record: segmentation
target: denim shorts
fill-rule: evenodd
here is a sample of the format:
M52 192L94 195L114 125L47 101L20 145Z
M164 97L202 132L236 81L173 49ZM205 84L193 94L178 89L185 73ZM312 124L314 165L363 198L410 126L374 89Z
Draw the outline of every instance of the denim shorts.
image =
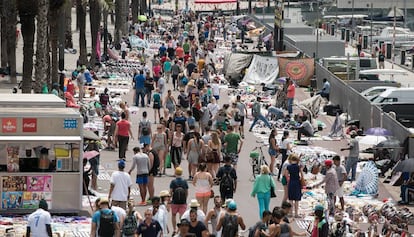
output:
M273 149L269 148L268 151L269 155L272 156L277 156L277 151Z

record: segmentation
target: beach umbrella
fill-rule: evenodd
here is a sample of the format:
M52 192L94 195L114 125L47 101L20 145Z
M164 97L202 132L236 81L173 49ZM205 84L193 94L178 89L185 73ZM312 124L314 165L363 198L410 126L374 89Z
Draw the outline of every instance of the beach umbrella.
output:
M138 20L144 22L148 20L146 16L144 15L139 15L138 18Z
M360 194L365 194L374 195L378 194L378 169L373 161L368 161L363 167L361 172L356 181L355 190L354 192Z
M86 159L90 160L91 159L99 155L100 153L98 151L94 150L90 151L88 151L83 153L83 158Z
M378 127L372 127L374 128L370 128L365 131L366 136L367 135L382 136L390 136L392 135L391 131L388 130L384 128Z

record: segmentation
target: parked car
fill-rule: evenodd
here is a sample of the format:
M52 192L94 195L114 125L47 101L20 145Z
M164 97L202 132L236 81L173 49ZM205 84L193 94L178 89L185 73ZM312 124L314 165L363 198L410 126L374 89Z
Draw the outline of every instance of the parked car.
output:
M377 97L377 96L383 92L388 89L392 89L397 87L385 86L375 86L370 88L369 88L361 92L360 94L367 98L367 99L371 101Z
M414 87L411 87L407 88L396 88L388 89L383 92L379 95L373 100L372 99L372 103L376 104L381 105L392 103L413 103L414 105Z

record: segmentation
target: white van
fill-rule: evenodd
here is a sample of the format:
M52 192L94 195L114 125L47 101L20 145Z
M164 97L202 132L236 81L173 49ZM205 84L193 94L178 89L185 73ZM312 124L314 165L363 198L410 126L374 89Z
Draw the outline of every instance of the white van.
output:
M390 103L414 103L414 87L409 87L411 88L396 88L388 89L380 94L380 95L371 102L374 104L378 104L380 105Z

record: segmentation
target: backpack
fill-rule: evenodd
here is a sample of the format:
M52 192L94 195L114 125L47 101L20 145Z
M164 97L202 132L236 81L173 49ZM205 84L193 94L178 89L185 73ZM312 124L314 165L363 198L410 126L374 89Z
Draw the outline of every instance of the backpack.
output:
M255 102L253 105L252 110L252 115L255 117L259 115L261 111L260 110L260 104L259 102Z
M194 107L192 107L192 112L194 117L196 121L199 121L203 115L203 112L200 110Z
M188 108L189 106L189 99L187 95L183 95L181 93L178 97L180 106L184 108Z
M142 135L145 136L151 135L150 134L150 128L149 121L141 121L140 123Z
M183 77L181 80L182 85L186 86L188 83L188 81L187 77Z
M137 220L135 215L135 211L134 211L130 214L132 215L127 215L124 221L122 228L122 233L127 236L134 235L135 231L136 230L138 225L137 224Z
M237 111L234 116L234 121L239 122L241 121L241 116L239 111Z
M204 88L205 84L204 79L198 79L196 83L197 84L197 88L200 90L202 90Z
M238 233L238 216L236 215L231 215L227 213L226 212L224 219L223 223L224 223L222 231L222 236L229 237L235 237Z
M152 149L150 152L152 153L154 158L153 163L153 165L151 171L154 171L155 174L157 174L159 169L160 164L160 160L157 152Z
M176 204L186 204L187 200L186 194L186 190L181 186L177 186L173 191L172 199L175 205Z
M248 237L254 237L256 230L262 222L258 221L260 222L258 222L254 225L250 227L249 226L248 232L249 230Z
M100 217L99 224L98 235L101 237L113 237L114 233L115 233L114 222L114 211L111 210L110 213L105 213L102 211L100 211Z
M221 179L220 186L220 192L223 193L231 193L233 192L234 184L233 185L234 180L233 179L230 175L230 173L231 169L227 171L226 171Z

